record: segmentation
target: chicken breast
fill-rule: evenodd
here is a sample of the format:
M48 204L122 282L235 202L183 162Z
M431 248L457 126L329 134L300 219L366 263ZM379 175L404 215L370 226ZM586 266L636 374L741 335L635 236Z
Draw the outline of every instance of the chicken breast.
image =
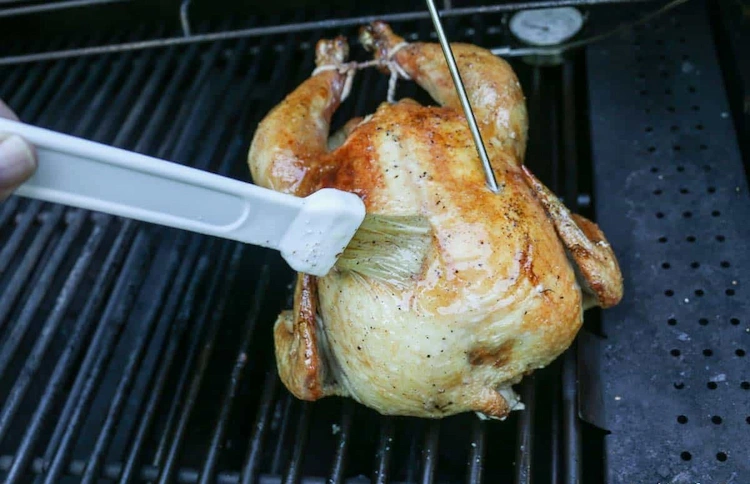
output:
M342 68L349 54L345 39L321 40L317 46L317 70L264 118L254 135L248 159L255 184L302 197L327 186L359 194L370 213L426 216L435 234L421 273L400 286L335 269L322 278L298 274L293 309L281 312L274 329L278 371L285 386L299 399L314 400L331 395L347 396L383 414L437 418L468 411L503 419L519 402L511 387L527 374L550 363L571 344L582 323L582 311L591 306L610 307L622 299L622 279L615 256L596 224L571 212L522 165L527 141L527 117L522 88L508 63L477 46L455 43L452 47L502 192L494 194L489 189L439 43L406 43L381 21L362 28L360 40L377 58L395 63L441 105L428 107L409 99L381 104L372 115L349 122L340 133L330 136L330 121L346 88L347 75Z

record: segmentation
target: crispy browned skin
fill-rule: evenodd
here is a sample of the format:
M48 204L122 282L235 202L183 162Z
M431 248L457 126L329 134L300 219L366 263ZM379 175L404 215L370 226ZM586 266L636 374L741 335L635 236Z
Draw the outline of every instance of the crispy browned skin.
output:
M517 403L510 386L532 371L550 363L570 345L581 325L583 309L589 305L611 306L622 297L622 282L614 255L594 223L571 213L522 166L527 124L523 95L513 71L504 61L475 46L454 44L453 48L502 191L499 195L489 191L439 45L418 42L400 49L393 58L440 103L439 107L424 107L409 99L392 104L383 103L370 117L348 123L340 133L329 139L329 119L339 102L344 75L326 70L305 81L265 118L256 133L249 161L256 183L302 196L324 186L358 193L371 213L425 215L431 222L435 238L422 272L404 288L335 270L322 278L299 276L293 312L283 312L275 326L276 355L281 380L300 399L313 400L329 395L346 395L384 414L440 417L472 410L491 417L504 417ZM362 42L385 58L402 40L380 22L363 29ZM319 65L344 62L346 49L339 40L319 42Z

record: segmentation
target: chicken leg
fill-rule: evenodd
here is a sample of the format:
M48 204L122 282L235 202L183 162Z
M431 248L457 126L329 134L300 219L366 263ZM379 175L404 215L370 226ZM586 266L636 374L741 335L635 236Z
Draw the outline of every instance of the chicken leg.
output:
M255 183L266 188L299 196L306 196L318 189L320 176L330 166L321 161L329 151L330 120L341 101L347 87L347 74L342 67L348 55L348 46L343 36L332 40L320 40L316 46L316 72L293 91L263 119L256 130L248 156L248 163ZM274 337L277 365L281 380L294 395L303 400L314 400L323 396L340 393L332 375L324 346L325 333L320 331L317 313L317 289L318 281L316 277L299 273L297 277L293 310L282 312L275 323ZM336 145L341 140L332 140Z

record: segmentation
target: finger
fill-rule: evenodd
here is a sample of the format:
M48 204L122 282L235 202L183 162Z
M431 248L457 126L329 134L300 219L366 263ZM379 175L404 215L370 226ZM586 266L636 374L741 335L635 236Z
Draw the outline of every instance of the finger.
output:
M16 121L20 120L19 119L13 111L1 100L0 101L0 117L10 119Z
M18 135L0 133L0 200L7 198L15 189L33 175L37 167L37 161L34 148Z

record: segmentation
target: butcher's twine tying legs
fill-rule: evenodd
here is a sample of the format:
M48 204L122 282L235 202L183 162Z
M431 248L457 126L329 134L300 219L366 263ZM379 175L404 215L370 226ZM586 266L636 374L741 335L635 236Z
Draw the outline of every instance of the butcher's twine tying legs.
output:
M377 66L383 66L387 67L390 73L387 95L387 101L392 104L395 103L395 95L398 78L400 77L405 80L411 80L411 77L404 70L394 59L395 54L401 49L407 46L408 42L401 42L395 46L388 54L387 59L377 59L359 63L352 62L341 64L331 64L319 66L314 69L312 73L313 76L321 72L332 70L337 70L339 73L347 75L341 97L342 102L347 98L350 93L355 73L366 68Z

